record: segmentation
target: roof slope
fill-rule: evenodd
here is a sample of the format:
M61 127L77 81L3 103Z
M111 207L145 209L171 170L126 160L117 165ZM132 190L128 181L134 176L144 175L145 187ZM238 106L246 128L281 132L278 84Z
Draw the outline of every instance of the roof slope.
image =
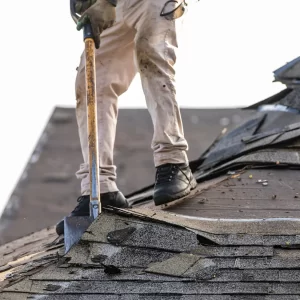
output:
M296 87L300 85L300 57L295 58L295 59L283 66L273 72L274 73L275 81L279 81L285 84L289 87Z
M57 252L58 261L52 257L48 266L34 262L38 268L33 275L30 263L24 265L25 271L18 269L2 283L3 290L1 296L5 300L18 299L85 300L89 299L150 300L166 299L171 300L203 299L208 300L282 300L300 300L300 204L299 200L300 136L299 114L296 110L272 111L268 109L255 113L240 126L228 132L222 132L198 158L190 163L198 182L197 188L187 197L160 207L154 207L152 202L153 184L131 194L128 198L134 209L108 209L98 217L83 235L78 243L66 255L62 247ZM48 245L44 245L40 254L43 258L48 249L55 252L60 245L55 241ZM12 271L9 265L13 262L6 262L2 270ZM289 94L284 93L277 97L277 101ZM296 92L296 106L300 103Z
M12 273L2 284L4 288L1 295L4 300L21 299L81 300L86 299L154 299L197 299L218 300L245 299L276 299L299 300L300 290L300 227L299 176L300 128L297 114L285 112L258 112L237 128L220 136L197 160L190 162L199 183L197 189L188 197L166 206L154 207L151 200L153 187L149 186L135 193L129 199L135 208L124 210L112 208L100 215L84 234L79 242L66 255L56 242L44 247L42 258L48 246L60 256L58 262L52 255L49 265L39 264L33 274L29 264L24 264L25 270L17 269L15 276L9 266L12 262L6 263L2 269Z

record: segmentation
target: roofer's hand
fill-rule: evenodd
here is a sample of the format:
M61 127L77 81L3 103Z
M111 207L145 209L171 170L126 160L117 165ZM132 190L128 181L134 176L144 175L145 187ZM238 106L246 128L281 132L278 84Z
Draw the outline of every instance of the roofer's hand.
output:
M75 10L77 14L81 15L90 7L94 4L95 4L97 0L77 0L75 3Z
M86 24L90 22L93 32L95 43L95 47L98 49L100 45L100 35L102 31L110 27L114 24L116 16L116 11L114 6L106 0L89 0L84 2L80 5L77 0L76 7L77 12L81 15L77 24L77 30L81 30L84 26Z

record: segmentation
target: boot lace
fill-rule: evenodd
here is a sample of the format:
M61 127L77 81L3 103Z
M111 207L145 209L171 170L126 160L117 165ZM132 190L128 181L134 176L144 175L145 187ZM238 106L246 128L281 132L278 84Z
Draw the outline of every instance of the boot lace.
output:
M177 165L165 165L157 168L156 177L156 184L159 184L173 181L177 174L180 169L179 168Z

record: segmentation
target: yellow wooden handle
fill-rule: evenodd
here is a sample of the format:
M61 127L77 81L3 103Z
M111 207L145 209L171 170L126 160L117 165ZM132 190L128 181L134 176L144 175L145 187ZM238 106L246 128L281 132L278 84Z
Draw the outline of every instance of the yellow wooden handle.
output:
M98 139L97 116L96 82L95 57L95 44L93 38L86 38L85 41L85 60L86 90L88 121L88 134L89 156L90 187L90 215L94 217L94 220L101 212L100 192L99 175L99 158Z

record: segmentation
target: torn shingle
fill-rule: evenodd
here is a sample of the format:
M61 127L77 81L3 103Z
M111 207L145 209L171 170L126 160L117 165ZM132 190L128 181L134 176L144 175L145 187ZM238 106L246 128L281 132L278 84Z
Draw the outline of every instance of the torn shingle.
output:
M132 227L128 227L123 229L113 231L108 233L107 235L107 239L110 243L118 245L121 244L129 238L133 233L136 229L137 228Z
M182 276L185 277L189 277L196 278L196 280L209 280L215 278L217 275L219 270L213 260L209 259L199 259L195 264L190 267Z
M153 264L146 269L146 272L161 274L172 276L184 276L182 275L193 266L201 257L197 255L190 254L184 253L180 253L182 254L175 255L169 259L166 260L155 264Z

